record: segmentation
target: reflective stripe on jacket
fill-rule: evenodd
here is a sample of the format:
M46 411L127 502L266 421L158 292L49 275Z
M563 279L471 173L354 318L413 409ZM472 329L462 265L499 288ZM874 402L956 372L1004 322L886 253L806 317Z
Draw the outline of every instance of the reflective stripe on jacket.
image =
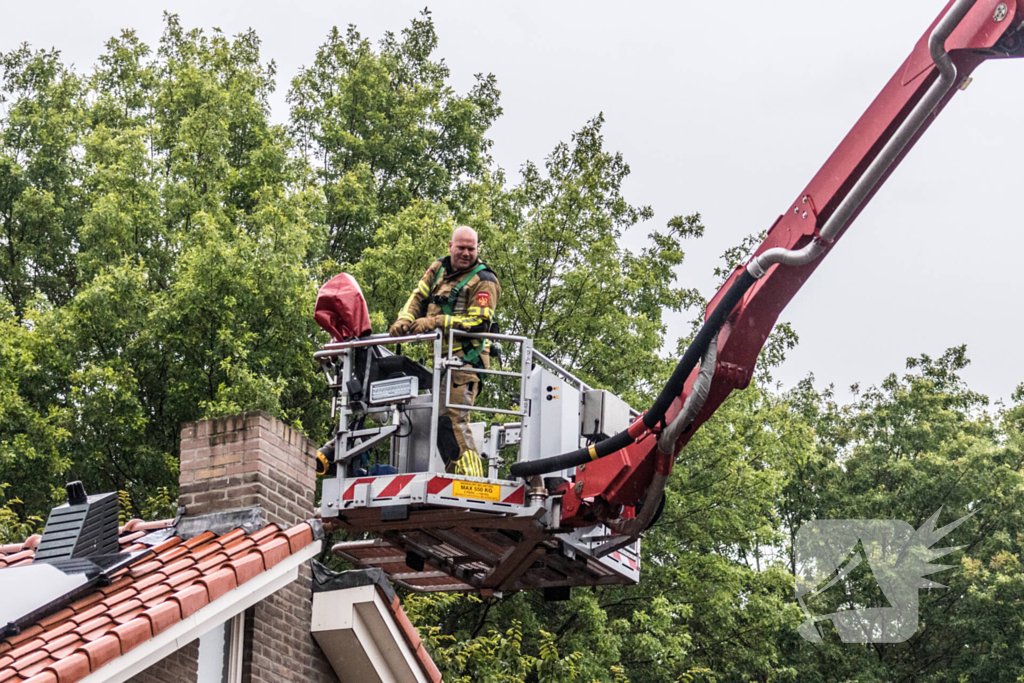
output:
M437 327L447 334L451 328L469 332L485 332L489 330L501 292L497 278L490 268L486 268L472 277L462 288L453 306L451 315L446 315L435 298L446 299L453 288L464 280L466 276L479 262L475 263L469 268L452 273L450 256L433 262L422 277L397 318L411 321L423 317L444 316L444 324ZM480 354L485 368L489 366L488 343ZM459 348L457 355L462 356L463 352ZM443 267L443 277L438 278Z

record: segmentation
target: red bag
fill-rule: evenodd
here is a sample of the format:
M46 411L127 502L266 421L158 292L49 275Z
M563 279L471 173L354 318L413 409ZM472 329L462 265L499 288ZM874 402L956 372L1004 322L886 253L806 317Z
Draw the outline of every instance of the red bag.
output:
M318 294L315 309L315 320L336 342L369 335L371 331L368 309L362 292L356 280L349 274L341 273L322 286Z

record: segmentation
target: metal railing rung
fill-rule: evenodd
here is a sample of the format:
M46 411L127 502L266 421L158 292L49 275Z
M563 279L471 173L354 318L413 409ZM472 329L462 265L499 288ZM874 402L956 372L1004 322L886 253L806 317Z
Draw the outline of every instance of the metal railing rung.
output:
M478 412L498 414L506 415L523 416L525 411L517 411L500 409L481 406L474 406L459 404L447 405L447 407L474 411Z

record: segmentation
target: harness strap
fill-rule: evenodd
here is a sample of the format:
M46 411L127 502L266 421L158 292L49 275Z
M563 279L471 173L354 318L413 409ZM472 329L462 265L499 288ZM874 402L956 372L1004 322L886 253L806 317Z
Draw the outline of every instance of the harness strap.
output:
M479 263L475 268L471 270L467 276L450 291L447 297L442 297L436 295L431 297L430 301L440 306L445 315L454 315L454 306L463 287L476 275L487 268L485 264ZM435 288L444 276L445 272L443 266L439 268L437 276L434 283Z
M445 315L450 316L454 314L454 306L463 287L475 276L487 268L486 264L480 263L471 270L465 278L449 291L448 296L444 297L436 295L430 297L428 302L440 306ZM475 344L468 340L464 340L462 345L464 362L476 367L482 367L481 355L485 344ZM436 287L446 274L443 265L439 270L432 287Z

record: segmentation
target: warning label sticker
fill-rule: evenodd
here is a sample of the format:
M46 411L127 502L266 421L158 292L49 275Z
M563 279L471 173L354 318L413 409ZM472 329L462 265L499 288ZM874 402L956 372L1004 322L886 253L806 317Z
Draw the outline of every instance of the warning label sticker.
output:
M455 480L453 483L453 496L479 500L486 500L496 502L500 502L500 495L501 489L500 485Z

